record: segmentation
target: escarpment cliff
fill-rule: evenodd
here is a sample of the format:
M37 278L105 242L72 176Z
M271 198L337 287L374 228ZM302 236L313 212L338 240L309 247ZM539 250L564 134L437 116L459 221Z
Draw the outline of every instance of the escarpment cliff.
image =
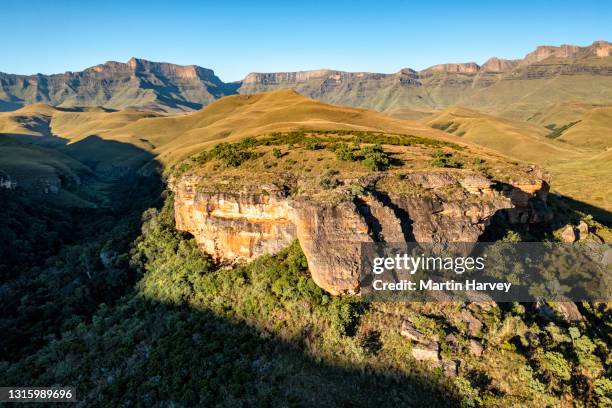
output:
M170 185L175 194L175 213L177 229L192 233L202 249L219 261L230 262L253 259L263 254L274 253L285 247L294 239L298 239L307 259L313 280L322 288L333 294L357 292L360 266L360 244L371 242L476 242L484 232L494 214L502 211L509 222L522 223L542 222L550 218L550 212L546 206L547 183L543 178L535 176L527 177L513 184L493 182L477 174L439 171L409 173L400 176L388 174L361 177L358 181L337 179L338 188L331 192L335 199L324 200L314 195L295 193L301 191L299 178L288 184L249 183L248 189L233 189L209 191L201 186L207 176L182 176L173 180ZM360 186L355 195L342 188L347 185Z
M491 58L481 65L473 62L437 64L419 71L407 67L395 73L351 72L327 69L287 72L250 73L242 81L222 82L212 70L193 65L183 66L134 58L125 63L111 61L76 72L48 75L21 75L0 73L0 111L11 111L32 103L42 102L61 107L98 106L114 109L136 107L168 113L197 110L224 96L236 94L250 94L275 90L292 89L302 94L325 102L386 111L402 117L397 109L406 108L428 111L442 109L457 104L477 107L492 112L499 96L509 95L513 104L528 99L542 107L547 103L561 102L566 98L600 104L606 102L610 87L612 44L606 41L596 41L588 46L564 45L558 46L541 46L521 59L510 59ZM570 82L577 81L573 76L586 76L597 82L598 92L586 93L580 87L568 88L567 84L530 84L518 85L517 81L530 81L555 78L559 76L568 77ZM544 86L548 88L563 87L563 93L550 92L545 99L532 94L535 87ZM481 95L481 91L491 87L492 96ZM528 112L524 118L529 118L534 112Z
M262 186L261 193L243 193L230 191L214 193L198 191L198 177L187 177L180 180L174 185L175 197L175 217L177 229L192 233L202 249L219 261L244 259L249 260L267 253L275 253L288 245L296 238L295 226L290 219L291 208L285 192L272 185Z

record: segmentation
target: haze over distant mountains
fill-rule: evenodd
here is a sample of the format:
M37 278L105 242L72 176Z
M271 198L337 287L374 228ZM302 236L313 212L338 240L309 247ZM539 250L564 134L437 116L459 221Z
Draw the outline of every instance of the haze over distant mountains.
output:
M112 109L135 107L163 112L176 112L197 110L224 96L240 93L245 94L282 89L293 89L304 95L330 103L375 109L399 117L415 118L426 112L436 111L457 104L509 117L528 119L542 111L544 106L569 100L593 104L608 104L612 99L612 44L606 41L597 41L589 46L562 45L558 47L541 46L520 60L490 59L480 66L474 62L441 64L419 71L406 68L392 74L335 71L327 69L295 72L251 73L240 82L224 83L211 70L197 66L182 66L133 58L126 63L109 62L77 72L49 75L23 75L0 73L0 111L11 111L32 103L42 102L61 107L88 106L100 106Z

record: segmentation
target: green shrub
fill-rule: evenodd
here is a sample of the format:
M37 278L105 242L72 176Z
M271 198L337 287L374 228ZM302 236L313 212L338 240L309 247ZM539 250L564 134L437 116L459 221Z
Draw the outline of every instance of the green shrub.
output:
M446 153L438 149L435 154L433 159L430 164L435 167L452 168L460 168L463 166L461 162L454 158L451 153Z
M335 149L336 158L342 161L353 161L357 160L357 158L354 153L353 149L351 148L346 144L342 143Z
M362 149L361 153L363 157L363 165L367 168L372 171L383 171L387 169L390 165L390 158L389 156L380 145L376 145L372 146L369 146Z
M324 148L324 145L317 140L315 139L309 138L304 141L304 147L308 150L319 150Z
M227 166L234 167L240 166L243 162L256 157L256 154L248 148L253 144L248 138L238 143L222 143L217 145L209 151L209 157L220 160Z
M333 328L342 336L353 336L360 317L364 307L358 299L347 297L334 297L328 309L330 321Z
M556 383L560 381L563 382L570 381L572 372L570 364L565 359L563 355L557 352L545 352L536 359L538 366L538 370L549 382Z
M463 398L460 406L463 408L467 408L478 407L482 405L482 401L479 395L479 393L466 378L459 376L453 379L454 384L457 389L459 393Z
M365 191L363 187L361 185L357 184L352 184L351 187L351 194L354 196L359 196L363 195Z
M598 407L608 407L612 406L612 381L608 378L603 377L598 379L593 382L593 391L596 402Z

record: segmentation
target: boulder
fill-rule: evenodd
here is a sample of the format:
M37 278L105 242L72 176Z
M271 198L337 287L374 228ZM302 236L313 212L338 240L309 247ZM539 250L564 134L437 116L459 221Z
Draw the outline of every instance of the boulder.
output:
M445 375L449 377L456 377L458 374L458 365L457 361L449 360L442 360L440 365Z
M473 339L469 341L469 352L474 356L480 357L482 354L484 349L481 343Z
M570 301L562 301L550 304L557 317L566 322L577 322L581 321L583 317L579 310L574 302Z
M588 237L589 233L589 227L584 221L580 221L580 222L577 228L578 230L578 235L580 240L586 239Z
M576 241L577 240L577 236L576 231L573 226L569 225L565 227L561 233L561 238L563 242L568 243L572 243Z
M432 339L427 338L427 336L416 329L409 321L405 320L402 324L400 332L401 335L408 338L414 342L426 344L430 342Z
M479 320L467 309L463 309L461 312L460 317L463 321L467 323L468 334L473 337L479 334L483 327L483 323Z
M440 360L439 355L439 342L434 341L427 343L417 343L413 344L412 351L412 355L416 360L421 361L430 361L437 362Z
M538 301L535 306L539 316L549 321L560 320L567 323L578 322L582 320L582 315L574 302L567 300L566 301L552 302Z
M461 346L457 338L454 334L450 334L445 337L446 344L447 343L453 352L458 352L461 350Z

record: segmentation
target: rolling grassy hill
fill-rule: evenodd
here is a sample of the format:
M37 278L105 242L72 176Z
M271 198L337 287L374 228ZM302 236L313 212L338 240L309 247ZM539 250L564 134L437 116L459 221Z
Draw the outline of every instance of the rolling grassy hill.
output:
M577 121L569 122L574 124L559 136L559 140L573 145L582 147L587 149L604 150L612 148L612 107L599 107L586 111Z
M48 191L47 184L59 187L62 194L69 188L91 198L100 192L103 197L109 184L132 174L146 174L160 163L167 167L214 144L272 132L306 129L343 129L380 131L411 134L449 140L457 138L418 122L395 119L373 111L329 105L304 97L292 91L280 91L270 93L251 95L237 95L222 99L202 110L187 115L163 116L156 113L131 109L120 111L97 108L60 108L42 104L29 105L16 111L0 113L0 137L1 145L0 169L20 185L39 193ZM88 180L81 185L79 175L83 175ZM49 195L49 199L58 197Z
M415 121L409 121L392 118L377 112L363 109L330 105L304 97L293 91L276 91L262 94L232 96L224 98L195 113L189 115L143 119L103 134L118 140L139 140L145 137L148 142L155 146L154 151L162 163L173 163L187 156L219 142L236 140L244 137L273 132L306 129L345 129L404 133L456 141L460 139Z
M460 107L452 107L426 119L428 124L434 128L439 129L460 137L464 140L487 147L512 157L525 161L541 164L548 164L557 160L561 157L566 158L577 158L581 153L574 148L545 137L550 131L543 127L515 120L497 117L471 109Z
M404 133L458 141L457 137L432 128L420 122L396 119L371 110L325 104L300 95L294 91L277 91L250 95L236 95L224 98L197 112L182 115L164 116L151 112L134 110L112 111L101 109L73 109L57 108L42 104L30 105L19 110L0 114L0 133L23 136L65 140L68 145L88 137L97 136L105 140L113 140L130 144L156 155L163 163L173 163L212 144L270 132L306 129L348 129ZM105 155L102 150L96 154Z
M466 141L486 147L518 160L532 162L545 168L552 176L552 189L575 200L603 209L599 214L609 218L609 212L612 208L612 171L610 151L603 151L610 143L612 124L609 108L590 108L582 104L572 105L560 104L543 111L537 123L554 121L562 123L559 119L567 117L578 121L557 138L550 138L553 129L533 123L498 117L463 107L452 107L425 119L430 126L453 134ZM571 111L574 115L564 116L563 112Z

